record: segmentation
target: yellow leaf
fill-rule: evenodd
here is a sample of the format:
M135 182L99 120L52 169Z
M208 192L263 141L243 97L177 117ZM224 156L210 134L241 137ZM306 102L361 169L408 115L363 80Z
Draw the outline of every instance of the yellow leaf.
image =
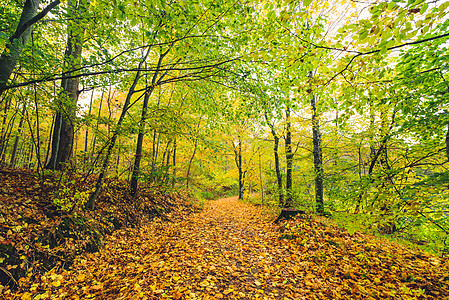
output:
M22 293L21 299L23 300L27 300L32 299L32 294L28 292L27 292L23 294Z
M134 286L134 290L138 291L138 293L141 289L141 287L137 282Z
M52 284L54 287L59 287L61 284L60 280L55 280L57 281L53 281Z
M224 291L223 292L224 295L227 295L235 290L231 289L233 288L230 288Z

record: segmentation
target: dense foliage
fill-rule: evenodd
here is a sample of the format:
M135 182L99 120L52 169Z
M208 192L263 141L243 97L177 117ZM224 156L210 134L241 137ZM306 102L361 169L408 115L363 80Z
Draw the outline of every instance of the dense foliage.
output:
M127 195L132 202L146 186L160 186L166 189L187 189L197 197L210 199L227 194L239 194L241 199L257 191L265 204L331 216L341 224L412 241L443 255L447 252L449 196L449 148L448 21L449 1L404 0L355 2L310 0L298 1L276 0L219 1L209 0L179 1L151 0L140 1L72 0L65 1L5 0L0 15L0 163L2 167L34 169L43 187L48 175L69 179L68 174L77 173L97 182L88 190L68 196L68 180L61 180L59 195L50 201L62 212L94 210L107 184L104 179L114 177L128 182ZM0 244L8 241L2 234Z

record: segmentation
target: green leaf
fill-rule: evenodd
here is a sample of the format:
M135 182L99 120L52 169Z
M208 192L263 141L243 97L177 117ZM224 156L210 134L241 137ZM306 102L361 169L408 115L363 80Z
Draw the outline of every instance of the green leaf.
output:
M362 30L359 34L359 40L364 40L368 35L368 31L366 30Z
M428 3L424 3L420 10L420 13L423 14L425 13L428 7Z
M138 19L136 18L132 18L130 23L132 27L136 26L138 22Z
M303 4L306 8L307 7L311 4L312 0L303 0Z

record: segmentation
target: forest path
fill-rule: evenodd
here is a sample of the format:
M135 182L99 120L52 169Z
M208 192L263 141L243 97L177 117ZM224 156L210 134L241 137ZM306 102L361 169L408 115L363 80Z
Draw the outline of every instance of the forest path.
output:
M434 257L414 254L396 245L378 245L379 241L360 234L350 234L341 229L310 218L305 218L277 225L260 208L240 202L235 197L211 201L202 212L189 215L185 220L170 222L157 220L139 229L130 229L114 234L100 252L78 257L71 270L58 273L50 272L43 276L21 297L25 299L31 296L77 299L383 299L445 299L449 295L447 287L447 266Z

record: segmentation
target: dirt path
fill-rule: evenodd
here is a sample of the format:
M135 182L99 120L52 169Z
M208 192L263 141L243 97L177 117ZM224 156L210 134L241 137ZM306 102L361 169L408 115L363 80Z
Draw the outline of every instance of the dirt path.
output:
M444 296L448 288L441 265L431 257L422 257L416 262L417 257L399 248L393 250L384 245L389 252L381 253L377 245L359 235L351 235L340 229L307 220L300 221L282 226L283 233L256 207L238 202L236 198L228 198L211 202L203 211L178 222L155 222L138 230L123 231L111 237L104 249L98 253L80 257L71 270L56 274L49 272L20 297L60 298L83 299L310 299L433 299L434 295Z

